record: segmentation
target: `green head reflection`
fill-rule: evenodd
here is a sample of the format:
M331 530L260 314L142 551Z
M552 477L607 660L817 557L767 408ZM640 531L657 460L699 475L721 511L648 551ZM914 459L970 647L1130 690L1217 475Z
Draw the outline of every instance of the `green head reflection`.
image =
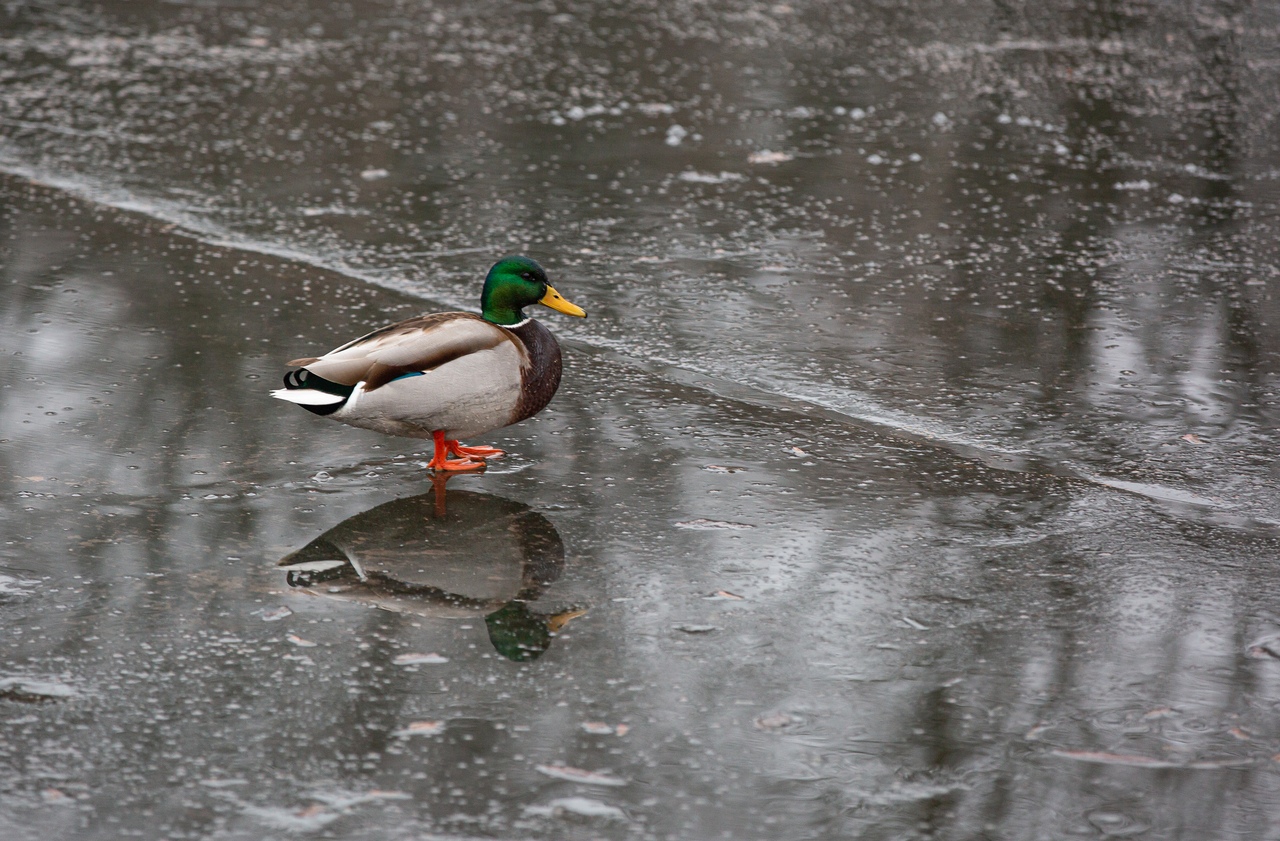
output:
M526 603L513 601L485 617L490 640L494 647L503 657L516 662L531 661L541 656L551 644L552 636L545 617L532 613Z

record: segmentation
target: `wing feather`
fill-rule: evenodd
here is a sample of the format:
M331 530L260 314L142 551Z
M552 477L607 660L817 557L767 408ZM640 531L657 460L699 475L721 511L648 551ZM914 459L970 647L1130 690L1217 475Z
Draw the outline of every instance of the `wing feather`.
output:
M304 365L311 372L330 381L351 386L364 381L366 392L372 391L404 374L427 371L467 355L496 347L506 340L515 343L510 332L471 313L439 313L414 318L385 327L346 344Z

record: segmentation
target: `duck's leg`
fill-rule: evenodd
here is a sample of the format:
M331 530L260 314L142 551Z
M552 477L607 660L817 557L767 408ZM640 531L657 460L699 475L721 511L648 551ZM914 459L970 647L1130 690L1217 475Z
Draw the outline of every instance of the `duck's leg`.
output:
M504 451L497 448L482 445L474 446L463 446L456 440L446 439L445 444L450 455L465 457L485 459L492 458L504 455Z
M466 471L483 469L486 465L483 460L475 461L465 457L459 460L454 460L447 457L451 450L442 430L432 432L434 443L434 456L427 465L428 469L435 471ZM466 456L463 452L458 454Z

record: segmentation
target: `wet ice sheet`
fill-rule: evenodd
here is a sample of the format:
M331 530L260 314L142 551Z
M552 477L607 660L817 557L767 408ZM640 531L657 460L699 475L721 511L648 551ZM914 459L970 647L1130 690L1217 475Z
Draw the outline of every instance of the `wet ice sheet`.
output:
M1259 838L1276 795L1274 706L1280 667L1265 641L1274 635L1274 537L1255 529L1221 528L1190 511L1106 485L997 467L835 417L744 402L595 353L569 352L566 386L546 415L492 439L513 454L482 476L453 479L440 511L413 444L346 429L270 401L264 394L299 343L417 308L418 302L253 254L203 246L153 225L8 181L5 250L3 568L30 587L0 603L6 676L73 688L59 698L0 698L8 736L0 747L4 831L11 838L224 837L322 831L336 837L713 837L972 835L993 822L1013 837L1047 826L1061 833L1140 828L1171 838L1190 825L1222 837ZM467 563L472 540L444 541L437 530L499 518L486 559L507 558L512 584L476 588L449 570ZM352 580L349 557L359 559L367 581Z
M258 13L159 3L89 10L57 4L7 11L0 160L7 169L145 212L208 237L328 266L452 306L473 305L473 274L497 252L530 250L573 286L594 319L560 328L586 346L652 365L672 364L952 446L1043 460L1057 470L1198 496L1229 517L1277 521L1268 431L1277 424L1274 310L1276 183L1276 8L1266 4L1214 11L1049 2L1031 10L918 2L903 10L845 3L572 3L371 9L361 26L348 26L343 4L277 4Z
M768 3L367 6L354 21L341 3L274 4L264 10L173 4L7 6L0 27L0 164L93 202L75 203L6 180L0 348L0 625L3 650L0 833L9 838L260 837L304 833L346 837L913 837L1036 836L1267 837L1276 802L1275 408L1276 8L1038 5L1033 8ZM567 383L548 414L494 439L512 453L483 477L456 479L441 518L413 445L336 427L267 400L282 361L438 304L475 308L477 274L500 252L530 250L593 318L547 320L569 343ZM479 563L416 521L449 527L499 512L511 518ZM323 550L305 571L275 565L308 545Z

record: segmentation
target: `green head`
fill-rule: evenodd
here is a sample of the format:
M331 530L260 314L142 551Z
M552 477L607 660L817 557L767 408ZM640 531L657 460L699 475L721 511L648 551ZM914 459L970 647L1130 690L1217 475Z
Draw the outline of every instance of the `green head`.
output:
M568 302L549 285L545 271L536 261L524 256L505 257L492 266L486 278L481 298L482 316L485 320L501 325L517 324L526 317L522 311L524 307L539 303L566 314L585 318L586 314L582 309Z

